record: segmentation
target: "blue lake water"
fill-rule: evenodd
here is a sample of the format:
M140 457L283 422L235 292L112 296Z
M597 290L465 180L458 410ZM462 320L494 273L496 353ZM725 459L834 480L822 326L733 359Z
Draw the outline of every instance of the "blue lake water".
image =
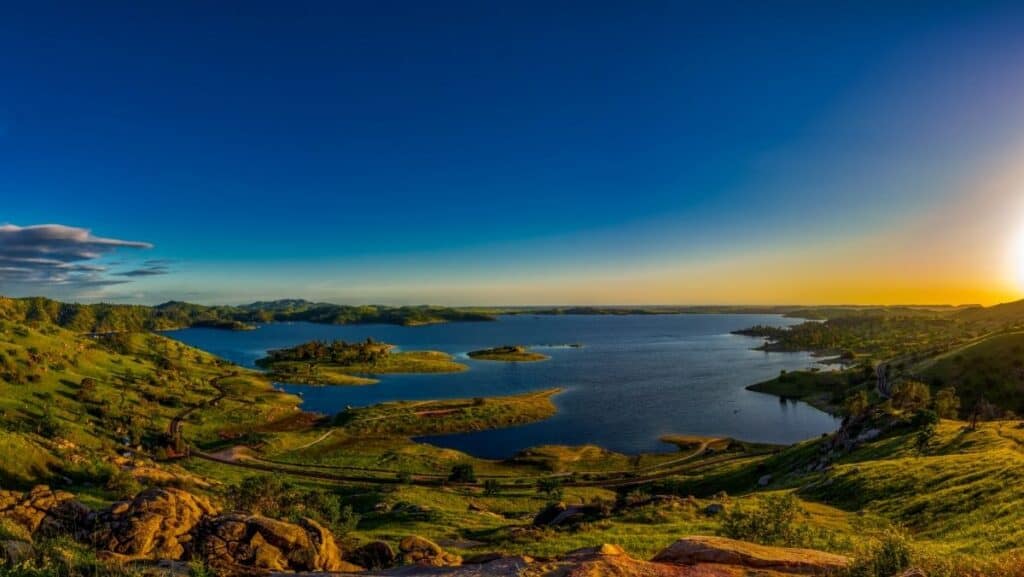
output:
M452 374L381 376L378 384L358 387L279 384L282 389L303 395L303 409L325 413L392 400L416 400L503 395L555 387L565 389L555 399L559 414L545 421L511 428L425 438L430 443L490 458L505 458L524 448L547 444L597 444L616 451L632 453L676 450L658 439L665 434L721 435L756 442L791 443L835 430L839 420L806 404L745 390L746 385L772 378L781 371L812 367L816 362L808 353L769 353L753 350L761 341L729 332L758 324L784 326L802 322L777 315L706 315L551 316L537 315L503 316L496 322L455 323L417 327L381 325L324 325L305 323L275 323L250 332L195 328L169 332L169 336L249 367L269 349L286 347L310 340L359 340L369 337L394 344L405 350L431 349L449 352L471 367L469 371ZM538 363L508 363L468 359L465 352L505 344L529 344L553 358ZM550 346L577 343L583 348Z

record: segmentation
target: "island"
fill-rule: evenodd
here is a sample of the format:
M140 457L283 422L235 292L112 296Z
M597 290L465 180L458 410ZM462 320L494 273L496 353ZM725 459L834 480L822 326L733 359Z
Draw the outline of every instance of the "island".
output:
M550 358L549 356L529 350L527 347L520 345L507 345L472 351L467 353L469 357L478 360L483 360L513 362L533 362L546 360Z
M368 338L364 341L352 343L341 340L330 342L315 340L300 344L293 347L268 351L267 356L256 361L257 366L267 370L271 379L299 384L326 385L361 385L377 383L377 379L367 376L394 373L445 373L458 372L468 369L466 365L456 362L449 354L437 351L396 351L395 346Z

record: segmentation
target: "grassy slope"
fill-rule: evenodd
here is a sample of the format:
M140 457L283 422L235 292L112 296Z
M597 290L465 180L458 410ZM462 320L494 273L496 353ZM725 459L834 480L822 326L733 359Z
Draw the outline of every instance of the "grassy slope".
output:
M227 365L208 354L154 334L125 334L117 336L119 353L93 339L49 325L34 327L0 320L0 353L3 357L3 377L0 381L0 412L3 416L3 431L0 435L0 478L22 484L48 476L42 472L76 469L120 450L127 437L138 436L150 443L166 431L172 418L189 407L203 405L220 394L210 383L216 376L227 396L216 405L195 412L185 421L184 436L191 442L208 442L224 431L244 432L259 423L293 413L298 399L276 392L259 374ZM95 391L86 397L80 394L80 383L87 377L95 380Z
M1024 333L1011 333L997 335L926 361L912 368L910 372L933 387L954 386L961 399L961 408L965 414L982 397L1000 407L1011 410L1018 414L1024 414Z
M1024 428L1016 421L983 423L976 432L967 430L964 421L943 421L938 425L935 437L923 452L917 448L917 432L909 428L898 429L835 460L826 472L809 472L805 466L821 457L820 441L814 440L795 445L774 455L733 461L663 485L676 492L708 495L723 489L734 495L759 491L758 479L767 473L773 476L771 487L797 491L802 498L856 513L865 521L875 519L906 526L925 546L934 550L981 556L1007 552L1024 542Z

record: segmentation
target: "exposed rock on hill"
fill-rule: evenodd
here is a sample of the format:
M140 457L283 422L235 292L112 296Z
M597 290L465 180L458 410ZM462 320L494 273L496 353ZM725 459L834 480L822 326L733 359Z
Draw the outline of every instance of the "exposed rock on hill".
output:
M708 537L700 536L681 539L664 550L654 557L653 562L692 565L703 563L733 565L756 569L764 569L787 573L817 575L823 572L836 571L846 566L850 561L846 557L814 550L766 546L719 537Z
M827 576L834 573L850 561L844 557L811 550L769 547L717 537L686 537L667 548L650 561L633 559L618 546L609 544L574 551L558 559L540 561L523 556L501 557L479 564L467 564L455 567L409 566L371 573L379 576L430 577L593 577L605 576L626 577L747 577L754 574L760 577L791 577L801 575Z
M426 538L415 536L410 536L401 540L399 547L404 562L408 564L439 567L450 566L459 566L462 562L462 558L458 555L446 552L440 546Z
M208 565L222 571L234 573L247 569L260 569L274 571L301 571L356 572L362 568L343 561L341 551L331 533L312 519L303 519L297 524L280 521L256 515L229 514L205 519L195 532L193 553L204 559Z
M185 547L191 540L191 532L204 517L217 514L218 510L208 499L174 488L155 488L144 491L131 500L117 503L96 515L94 527L89 537L93 545L100 549L133 558L162 559L180 559L185 552Z
M16 491L0 491L0 518L5 518L24 528L28 533L34 536L38 534L49 535L60 533L78 533L89 525L90 510L76 500L73 494L62 491L55 491L44 485L40 485L24 493Z

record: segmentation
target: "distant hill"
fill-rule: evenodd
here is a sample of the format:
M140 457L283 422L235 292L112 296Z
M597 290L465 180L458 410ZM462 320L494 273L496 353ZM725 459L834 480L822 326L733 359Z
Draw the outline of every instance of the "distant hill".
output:
M978 322L992 324L1009 324L1024 323L1024 300L1000 304L989 307L978 307L968 308L956 314L957 318L966 322Z
M165 330L196 326L237 330L250 328L253 323L300 321L327 324L391 324L409 326L461 321L486 321L495 319L491 314L430 305L392 307L377 305L354 306L312 302L295 299L253 303L237 306L211 306L175 301L171 301L151 307L142 305L65 303L42 297L14 298L0 297L0 319L21 322L51 324L82 333Z

